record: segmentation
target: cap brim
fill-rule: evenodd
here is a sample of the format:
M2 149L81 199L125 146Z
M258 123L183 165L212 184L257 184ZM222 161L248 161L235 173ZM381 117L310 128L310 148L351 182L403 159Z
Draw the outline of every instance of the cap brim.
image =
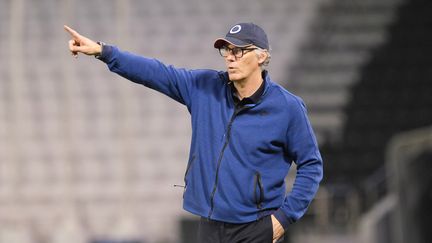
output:
M225 37L227 38L219 38L215 40L214 44L214 48L219 48L227 44L229 44L233 45L237 47L244 47L251 46L252 44L245 42L235 38Z

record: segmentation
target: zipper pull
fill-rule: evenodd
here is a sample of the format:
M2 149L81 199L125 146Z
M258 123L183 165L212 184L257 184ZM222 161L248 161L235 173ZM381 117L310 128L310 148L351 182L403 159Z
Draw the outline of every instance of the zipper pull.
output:
M183 185L175 184L172 186L177 187L185 188L185 186Z

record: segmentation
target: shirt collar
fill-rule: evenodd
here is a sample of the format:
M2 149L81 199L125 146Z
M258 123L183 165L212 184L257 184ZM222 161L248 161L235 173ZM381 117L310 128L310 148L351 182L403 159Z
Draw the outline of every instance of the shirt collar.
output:
M238 104L238 103L245 104L256 104L260 100L261 96L264 92L265 83L265 79L263 79L263 81L257 91L250 96L248 97L244 97L241 101L239 98L237 94L237 91L233 83L231 81L230 84L233 98L235 103Z
M231 85L232 94L234 101L236 105L239 104L245 105L246 104L257 104L259 101L264 91L265 87L266 80L265 77L265 73L264 71L262 75L263 77L263 81L257 91L254 92L251 96L243 98L241 101L238 96L237 91L233 83L234 82L229 82L230 87Z

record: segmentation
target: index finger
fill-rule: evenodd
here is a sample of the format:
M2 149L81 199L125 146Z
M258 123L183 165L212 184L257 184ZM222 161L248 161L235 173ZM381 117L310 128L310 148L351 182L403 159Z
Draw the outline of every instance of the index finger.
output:
M64 28L68 33L72 35L73 38L74 36L74 39L79 39L81 37L79 33L74 30L66 25L64 25Z

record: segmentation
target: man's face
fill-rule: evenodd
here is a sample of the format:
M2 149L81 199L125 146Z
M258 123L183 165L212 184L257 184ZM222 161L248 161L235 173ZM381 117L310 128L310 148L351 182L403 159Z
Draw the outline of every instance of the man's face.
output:
M235 46L231 45L227 45L228 50L226 58L224 57L227 70L229 77L230 81L241 81L246 80L250 77L256 72L261 73L261 69L259 65L259 59L254 51L257 47L251 46L243 49L243 56L239 57L234 55L232 50L236 48Z

